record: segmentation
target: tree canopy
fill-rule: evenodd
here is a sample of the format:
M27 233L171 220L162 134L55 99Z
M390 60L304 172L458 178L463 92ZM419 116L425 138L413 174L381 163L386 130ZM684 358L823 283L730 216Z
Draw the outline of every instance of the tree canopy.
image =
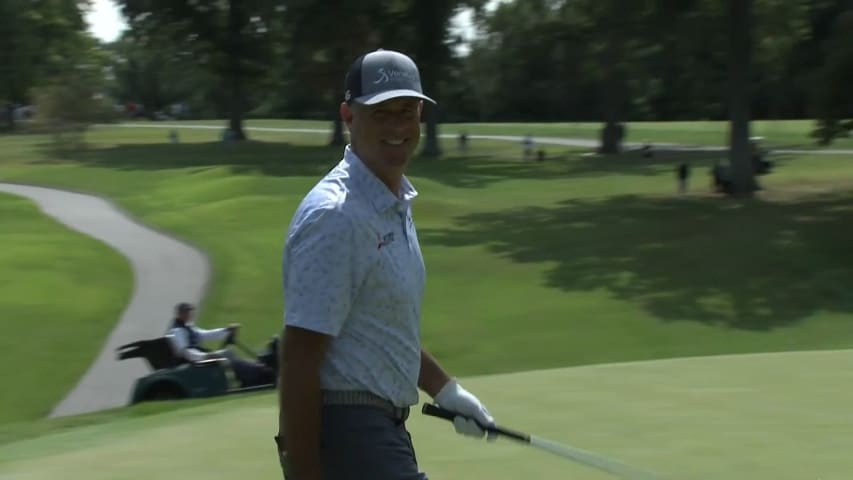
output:
M850 132L853 121L850 81L853 69L853 0L752 0L745 11L744 35L737 37L748 49L733 46L736 19L733 0L642 0L634 2L611 0L522 0L495 2L480 0L380 0L315 2L307 0L117 0L129 26L121 40L101 47L111 59L109 92L116 103L136 102L155 112L177 102L187 104L194 115L224 117L238 138L246 138L241 123L248 116L326 119L336 123L330 143L341 144L343 129L336 117L346 69L357 55L378 48L398 49L412 56L420 66L424 88L440 102L437 108L425 108L425 155L438 155L437 129L442 121L599 121L603 123L602 151L618 151L622 122L636 120L732 119L733 94L742 102L741 118L750 119L816 118L815 139L824 144ZM0 101L22 103L33 100L33 88L57 78L75 52L86 52L83 13L88 3L70 0L6 0L0 4L0 33L9 46L0 50ZM456 13L473 8L478 34L462 53L451 23Z

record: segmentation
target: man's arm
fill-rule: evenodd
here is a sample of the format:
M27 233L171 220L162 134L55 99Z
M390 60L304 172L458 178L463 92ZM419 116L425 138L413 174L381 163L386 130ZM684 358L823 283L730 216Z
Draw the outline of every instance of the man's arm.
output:
M203 329L199 327L193 327L196 332L199 336L200 342L206 342L223 341L227 338L229 333L231 332L231 328L227 327L218 328L212 329Z
M283 333L283 342L279 356L279 435L282 441L280 447L286 454L290 472L296 478L303 480L321 480L320 445L321 411L321 400L319 371L331 337L326 335L302 328L286 326Z
M434 357L425 350L421 349L420 364L420 372L418 382L418 387L427 393L434 398L438 393L451 379L449 375L445 372Z
M165 336L170 343L173 351L176 356L184 359L190 362L197 362L210 359L226 358L227 350L219 350L212 352L204 352L195 348L189 347L188 343L187 334L181 329L174 329Z
M351 219L325 201L307 214L297 212L294 226L289 230L282 261L282 273L285 323L280 356L280 379L279 453L284 473L300 480L320 480L322 472L320 451L321 433L321 400L319 372L332 337L340 332L349 314L354 292L353 285L361 275L354 271L354 232Z

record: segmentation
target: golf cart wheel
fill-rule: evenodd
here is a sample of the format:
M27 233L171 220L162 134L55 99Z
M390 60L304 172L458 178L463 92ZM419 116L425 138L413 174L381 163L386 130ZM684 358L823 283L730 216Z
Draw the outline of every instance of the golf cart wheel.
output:
M181 399L185 398L186 394L178 387L172 384L156 384L149 389L144 396L143 401L163 401Z

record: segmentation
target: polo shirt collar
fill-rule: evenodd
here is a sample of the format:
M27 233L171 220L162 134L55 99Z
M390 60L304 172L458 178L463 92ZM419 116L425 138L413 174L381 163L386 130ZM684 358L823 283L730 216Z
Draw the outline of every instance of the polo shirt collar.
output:
M380 179L370 170L348 145L345 147L344 160L347 165L351 177L363 188L363 192L377 211L381 212L393 208L399 211L404 211L407 205L419 194L407 178L403 175L401 186L401 197L396 197Z

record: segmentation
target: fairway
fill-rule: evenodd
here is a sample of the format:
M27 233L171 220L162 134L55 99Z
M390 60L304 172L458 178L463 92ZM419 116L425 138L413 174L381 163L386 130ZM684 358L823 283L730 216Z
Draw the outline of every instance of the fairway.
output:
M845 478L853 466L844 449L850 442L853 354L845 350L853 342L851 266L853 165L845 156L778 155L778 169L761 180L766 189L750 202L709 195L705 174L715 155L660 154L649 160L631 153L609 158L584 157L582 149L548 146L548 162L520 162L518 144L478 140L464 153L447 141L441 160L416 159L409 173L420 193L414 209L428 273L422 328L424 345L483 399L502 424L681 479ZM250 345L258 345L280 328L279 263L283 230L301 196L339 158L340 150L324 146L325 136L306 132L253 131L251 143L227 147L214 142L210 130L181 130L181 144L165 144L167 129L102 128L91 131L85 151L56 153L40 135L5 137L0 178L104 195L145 223L204 249L213 263L213 277L200 324L207 327L240 320ZM55 371L68 386L77 374L55 370L47 354L6 375L27 388L7 397L19 416L0 420L0 479L146 479L176 476L188 479L274 478L278 475L271 440L277 418L274 395L184 404L145 406L68 419L37 420L60 393L24 381ZM503 441L489 446L456 436L448 424L416 413L411 422L422 465L432 478L609 478L549 454ZM119 312L132 283L120 260L93 241L75 257L64 255L57 271L28 268L26 278L5 268L0 279L23 290L15 298L36 298L50 279L75 278L76 272L99 272L92 280L113 282L112 296L99 295L93 306ZM15 212L15 229L37 233L38 243L4 235L2 245L9 251L68 241L69 235L24 201L3 196L6 212ZM87 322L85 317L58 315L65 323L36 332L14 322L17 333L48 342L62 337L77 354L92 353L111 325L97 324L83 336L65 336L62 329ZM674 195L673 167L689 159L695 170L688 196ZM73 289L59 289L46 305L80 307ZM702 355L824 349L823 353L698 357ZM157 317L167 314L172 305L152 305ZM689 359L609 364L670 357L694 357ZM287 127L313 127L310 123L287 122Z
M710 357L592 366L470 378L463 382L486 400L499 423L655 471L667 479L824 479L846 479L853 468L853 456L848 455L853 423L853 350ZM237 478L275 478L279 475L271 439L277 421L274 395L239 398L141 418L118 420L0 446L0 477L4 480L148 480L155 478L230 480ZM537 450L504 441L488 444L456 435L448 423L415 412L409 422L422 468L434 479L466 478L511 479L605 479L610 477Z
M527 0L338 2L331 17L320 2L82 1L0 0L0 31L12 42L0 57L0 480L257 480L282 478L277 439L280 399L313 398L315 353L325 357L319 380L325 390L362 389L395 405L420 400L407 419L412 436L392 445L379 424L325 417L320 434L325 458L291 449L312 443L317 422L297 422L305 407L288 402L288 442L298 474L382 480L389 476L419 477L411 466L412 442L425 480L853 480L853 56L853 1L624 2ZM454 412L486 412L497 419L496 442L456 434ZM323 353L297 338L290 324L325 326L332 314L345 324ZM363 395L324 395L322 403L376 405ZM338 443L363 464L333 461ZM298 366L300 375L278 375L285 364ZM353 431L356 443L341 444L343 431Z

